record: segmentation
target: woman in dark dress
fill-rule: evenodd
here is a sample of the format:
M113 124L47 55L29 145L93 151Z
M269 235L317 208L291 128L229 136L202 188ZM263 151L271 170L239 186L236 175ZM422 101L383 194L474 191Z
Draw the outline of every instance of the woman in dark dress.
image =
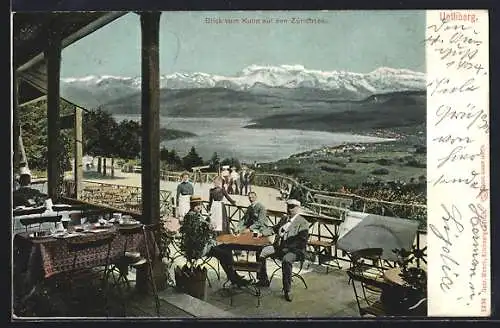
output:
M209 190L209 209L211 221L215 228L214 230L218 232L230 233L229 222L226 209L223 203L224 196L232 205L236 205L236 201L231 198L227 192L222 186L223 179L219 176L216 176L213 181L215 186Z

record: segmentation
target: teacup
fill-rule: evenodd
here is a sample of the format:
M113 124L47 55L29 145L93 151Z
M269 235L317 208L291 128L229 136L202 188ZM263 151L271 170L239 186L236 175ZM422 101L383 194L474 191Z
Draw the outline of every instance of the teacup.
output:
M64 226L62 222L57 222L56 227L56 231L60 232L65 230Z

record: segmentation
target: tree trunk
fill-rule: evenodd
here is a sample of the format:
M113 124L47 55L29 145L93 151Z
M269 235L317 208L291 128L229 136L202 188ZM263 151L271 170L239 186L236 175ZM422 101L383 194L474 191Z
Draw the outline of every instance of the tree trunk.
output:
M107 172L107 164L106 160L107 160L105 156L103 159L103 175L106 176Z
M98 157L97 171L100 175L101 171L101 164L102 158L100 157Z
M111 177L114 177L115 175L114 169L115 169L114 161L114 157L112 157L111 160Z

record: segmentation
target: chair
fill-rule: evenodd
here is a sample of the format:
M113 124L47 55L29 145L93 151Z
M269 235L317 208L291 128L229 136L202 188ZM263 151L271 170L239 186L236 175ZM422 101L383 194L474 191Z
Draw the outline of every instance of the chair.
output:
M104 286L106 307L108 304L108 286L107 279L108 269L110 262L110 257L111 245L117 234L112 234L96 234L92 239L84 238L85 239L77 238L71 238L67 239L67 243L68 251L73 254L73 259L71 269L70 271L64 274L70 285L70 290L72 291L74 281L83 277L83 275L78 275L77 272L83 272L91 267L76 268L77 258L87 251L92 249L105 248L106 254L104 269L104 278L102 281Z
M330 273L329 272L329 267L332 266L329 262L334 261L336 265L334 266L341 270L342 267L336 257L332 255L332 247L336 247L335 244L337 240L337 236L334 236L332 240L328 241L324 240L310 238L307 243L307 246L312 248L314 251L307 251L307 253L311 253L318 256L318 265L326 265L326 274ZM308 263L308 267L311 265Z
M216 275L218 280L220 280L220 264L217 260L217 269L209 262L214 258L211 256L204 256L202 259L201 267L202 266L207 265L209 269L213 270L214 271ZM209 287L212 287L211 282L207 274L207 281L209 285Z
M121 285L122 281L130 288L130 283L127 276L128 272L128 267L135 265L141 265L146 263L146 259L142 257L139 252L133 252L128 250L129 241L133 236L138 234L142 234L142 225L130 227L123 227L119 228L120 233L125 239L123 247L123 253L117 260L112 263L112 267L109 269L110 273L114 272L118 272L119 275L117 279L113 274L113 278L116 285Z
M389 285L382 280L378 280L368 277L356 272L352 269L348 269L347 272L349 278L352 282L353 289L360 316L370 315L375 316L381 316L386 315L386 311L385 311L380 298L384 289ZM363 295L357 291L356 282L359 282L363 288L370 288L373 290L378 290L380 291L376 300L374 301L369 300L363 292Z
M62 215L55 215L53 216L38 216L26 218L23 218L19 220L21 224L25 227L27 233L29 227L31 227L37 224L39 225L39 229L41 229L43 223L54 223L55 227L57 223L61 221L62 217Z
M380 248L367 248L363 249L349 253L348 254L351 260L351 265L350 270L365 277L377 280L383 278L383 269L379 266L377 266L381 264L381 256L384 250ZM381 292L379 289L373 286L368 286L362 285L362 290L365 297L368 301L368 298L366 292L377 294ZM365 261L372 261L371 265ZM347 282L350 283L351 279Z
M363 273L365 275L370 275L373 277L379 277L383 275L383 270L380 266L381 262L381 257L383 252L383 248L365 248L367 249L362 249L348 253L346 254L350 259L351 265L350 269L359 273ZM371 264L366 262L371 260Z
M250 261L249 255L251 251L246 250L241 252L246 252L246 260L242 260L238 258L238 256L233 253L233 257L234 259L232 267L236 272L243 272L247 273L252 282L250 285L246 286L247 290L253 295L257 297L257 307L261 306L260 305L260 301L261 293L260 287L255 284L257 278L255 277L262 267L262 263L257 261ZM222 288L226 288L230 289L230 305L233 306L233 298L235 294L235 290L240 288L231 284L229 280L225 281Z
M295 261L300 263L298 271L294 271L294 269L292 266L292 273L291 277L293 282L293 278L298 278L304 285L305 289L309 288L308 287L306 282L304 278L302 277L301 272L302 271L305 260L303 259L299 261ZM270 282L272 282L272 280L277 271L282 270L282 266L281 259L275 256L271 255L271 259L273 260L277 267L272 273L270 277Z
M160 223L155 223L157 224L143 225L142 229L145 245L145 254L144 261L130 265L134 268L138 268L144 265L147 265L149 276L148 280L151 284L151 286L155 300L155 303L157 316L160 316L160 302L156 285L153 269L153 262L155 258L155 253L158 249L158 245L156 241L156 233L160 231Z

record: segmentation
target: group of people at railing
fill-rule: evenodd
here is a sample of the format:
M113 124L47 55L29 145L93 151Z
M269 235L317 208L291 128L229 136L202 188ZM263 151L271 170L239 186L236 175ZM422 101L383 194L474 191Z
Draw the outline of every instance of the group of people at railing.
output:
M243 165L241 170L239 173L236 167L223 166L220 175L222 179L222 186L229 194L246 195L251 191L251 186L253 182L255 175L255 171L251 170L245 165Z

